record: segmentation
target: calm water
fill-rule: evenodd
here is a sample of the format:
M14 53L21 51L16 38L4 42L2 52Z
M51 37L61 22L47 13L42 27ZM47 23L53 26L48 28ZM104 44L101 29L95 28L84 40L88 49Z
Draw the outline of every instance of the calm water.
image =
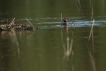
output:
M90 27L81 27L69 28L68 32L62 29L57 27L55 27L53 28L42 29L35 31L20 31L16 32L17 37L19 45L19 49L20 51L18 52L17 46L15 42L14 38L10 33L12 32L1 32L0 39L0 61L0 70L3 71L43 71L65 71L102 71L106 70L105 63L106 65L105 59L106 59L105 55L106 51L105 45L106 46L105 42L106 36L105 32L106 28L104 27L94 27L93 34L93 42L90 38L90 40L88 43L88 38L90 30ZM68 38L69 40L69 41L67 40ZM62 30L62 32L60 31ZM62 35L62 39L61 37ZM71 47L68 47L69 46Z
M105 56L106 52L105 48L106 44L106 32L105 34L106 26L106 11L105 7L106 1L102 0L86 0L88 1L80 0L65 0L67 1L61 0L44 0L46 1L40 0L13 0L9 1L4 0L0 0L0 24L7 23L7 19L9 24L13 18L16 18L15 23L28 23L25 18L28 18L31 23L35 26L39 27L39 29L38 30L30 31L13 31L15 30L9 31L4 31L0 32L0 71L105 71L106 69L106 61L105 63L106 58ZM62 17L67 17L70 22L70 26L72 23L73 27L69 26L68 30L64 29L66 28L61 27L61 14L62 12ZM91 32L92 21L95 18L93 30ZM90 35L90 39L89 38Z

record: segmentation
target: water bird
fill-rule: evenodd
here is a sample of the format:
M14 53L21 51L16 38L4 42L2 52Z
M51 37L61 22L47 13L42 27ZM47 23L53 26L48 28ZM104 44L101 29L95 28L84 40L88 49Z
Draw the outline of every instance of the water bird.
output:
M63 19L63 24L61 25L65 26L69 26L68 25L69 20L66 18Z
M68 28L69 22L68 24L69 20L66 18L64 18L63 21L62 25L64 29L64 30L68 30Z

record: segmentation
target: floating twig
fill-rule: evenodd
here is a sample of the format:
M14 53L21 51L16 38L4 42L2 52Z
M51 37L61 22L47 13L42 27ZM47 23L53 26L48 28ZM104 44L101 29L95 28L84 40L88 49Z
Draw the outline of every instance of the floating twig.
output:
M26 19L29 23L30 25L34 27L34 26L26 17Z

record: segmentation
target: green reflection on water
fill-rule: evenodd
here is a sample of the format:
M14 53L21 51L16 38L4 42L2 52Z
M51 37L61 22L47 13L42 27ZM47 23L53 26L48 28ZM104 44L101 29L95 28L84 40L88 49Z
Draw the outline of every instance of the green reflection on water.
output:
M14 42L10 32L0 32L0 71L71 71L69 70L76 71L95 71L91 62L92 57L91 59L88 53L92 52L91 53L94 59L95 66L97 71L102 71L106 70L105 65L106 64L105 59L106 61L105 52L105 45L105 38L106 34L105 31L105 27L94 27L94 49L93 46L92 41L90 40L88 48L90 48L88 52L87 46L88 38L90 30L90 27L79 27L81 28L75 27L77 28L70 28L68 34L66 33L68 32L63 31L63 37L64 43L66 46L67 34L71 40L72 37L73 39L73 48L72 46L73 56L71 52L68 58L68 60L64 60L64 48L62 47L61 32L61 28L50 28L42 29L35 31L20 31L16 32L17 38L19 43L20 51L20 60L18 59L18 55L17 51L16 44L12 43ZM61 0L44 0L46 1L40 0L17 0L19 1L15 0L8 1L4 0L0 0L0 21L1 21L8 18L9 19L13 18L15 17L18 21L18 19L22 19L26 17L34 20L31 20L35 25L39 25L40 24L35 24L39 21L41 24L42 20L44 22L55 22L59 21L60 23L60 14L62 13L64 17L68 17L73 20L91 20L92 6L93 8L93 18L97 20L105 20L105 4L106 2L103 0L86 0L88 1L82 0L65 0L67 1ZM22 20L21 20L21 22L27 22ZM72 30L73 32L73 37L72 36Z
M75 27L77 28L69 28L69 32L68 33L62 29L63 31L63 40L65 45L67 45L67 34L69 37L71 43L71 38L73 38L73 45L72 49L73 53L73 54L71 53L68 58L68 59L64 60L64 48L62 47L61 34L61 28L57 28L41 29L36 31L30 32L16 32L18 40L20 47L20 61L18 58L17 50L16 45L12 42L11 41L12 37L8 36L4 36L2 33L0 36L0 51L1 49L0 56L0 62L1 60L0 69L3 71L24 71L36 71L34 70L43 71L54 71L52 70L59 71L71 71L69 70L78 71L95 71L93 68L90 56L89 55L89 51L91 52L92 55L94 59L95 65L96 70L101 70L101 71L106 69L105 66L105 33L104 33L106 29L104 28L106 27L94 27L94 50L93 47L91 39L88 45L89 50L87 50L87 42L90 30L90 27L83 27L79 28ZM72 36L72 30L73 32L73 37Z
M0 3L1 3L0 6L0 16L4 18L14 18L12 17L19 18L26 18L24 17L32 18L36 18L40 17L38 18L47 17L60 17L60 13L63 13L64 15L64 17L84 17L85 19L89 19L91 18L92 6L93 6L94 13L94 17L97 18L99 16L104 16L106 15L105 12L105 1L103 0L92 0L94 1L90 0L85 1L83 0L66 0L68 1L60 0L50 0L52 1L48 0L43 1L41 0L21 0L23 1L17 0L19 1L15 0L9 1L1 0Z

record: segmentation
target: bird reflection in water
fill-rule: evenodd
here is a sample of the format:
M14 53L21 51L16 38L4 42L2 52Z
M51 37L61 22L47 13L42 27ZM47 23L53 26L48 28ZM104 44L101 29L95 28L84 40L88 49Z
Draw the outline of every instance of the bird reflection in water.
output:
M66 59L68 62L69 57L72 52L73 40L73 38L70 39L68 35L66 38L66 46L63 42L64 54L64 58L63 56L64 60Z
M71 33L71 37L69 37L69 31L70 33L68 25L68 20L69 19L65 18L63 20L61 34L62 46L64 50L63 62L68 61L69 61L70 56L71 56L72 64L72 71L74 71L73 57L74 53L72 49L73 45L73 33L72 29L70 35ZM65 41L64 42L64 40L65 40Z

